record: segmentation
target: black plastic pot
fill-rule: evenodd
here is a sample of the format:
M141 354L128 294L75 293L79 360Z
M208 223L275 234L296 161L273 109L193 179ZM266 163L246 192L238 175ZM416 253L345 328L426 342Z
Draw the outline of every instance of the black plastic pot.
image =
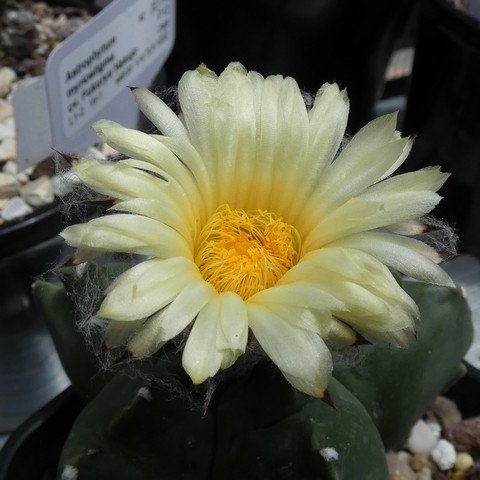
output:
M35 411L68 386L69 382L63 370L49 333L34 305L30 287L34 280L57 263L62 256L68 255L68 250L58 234L64 227L60 211L57 206L50 206L39 211L31 216L0 228L0 419L0 434L10 432Z
M480 220L477 208L472 209L473 198L480 195L479 185L480 171L480 22L455 8L445 0L427 0L422 3L422 12L405 123L405 133L418 134L413 150L404 167L408 170L429 165L440 165L453 174L441 192L445 198L435 213L456 224L459 229L464 248L477 254L480 250L479 244L470 237L479 230Z
M166 67L167 74L171 83L176 84L184 71L197 67L202 62L219 73L230 61L241 61L248 70L256 70L265 75L276 74L290 75L298 81L300 88L312 93L316 93L322 83L337 81L343 87L347 88L351 102L351 111L349 129L352 134L373 116L373 105L383 83L384 73L395 42L410 16L415 2L411 0L388 2L380 0L228 0L207 0L200 3L187 0L178 0L177 5L177 27L176 44Z
M56 397L22 424L11 436L0 452L0 480L54 480L56 476L56 471L61 451L73 423L83 407L82 403L76 396L71 388L69 388Z

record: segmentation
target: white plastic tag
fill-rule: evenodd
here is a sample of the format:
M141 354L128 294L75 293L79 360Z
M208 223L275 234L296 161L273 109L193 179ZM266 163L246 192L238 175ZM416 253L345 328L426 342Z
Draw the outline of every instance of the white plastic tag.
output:
M175 35L175 0L114 0L102 11L53 51L48 60L45 77L52 135L52 146L64 151L78 151L93 143L96 137L90 127L93 122L101 118L111 119L130 127L136 126L139 111L127 86L149 86L161 69L173 46Z

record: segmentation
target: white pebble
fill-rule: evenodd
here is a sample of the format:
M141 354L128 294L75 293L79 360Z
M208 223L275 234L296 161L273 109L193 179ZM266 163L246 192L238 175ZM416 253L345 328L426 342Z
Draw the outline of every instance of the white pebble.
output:
M438 422L434 421L427 421L426 423L428 426L437 437L440 438L442 430L442 428L440 424Z
M8 161L4 164L2 172L4 173L15 176L17 173L17 166L16 162L10 161Z
M456 458L456 452L454 447L451 443L444 439L441 439L436 446L431 452L431 456L439 468L439 469L444 471L450 469L454 466Z
M429 453L437 444L440 437L440 429L435 426L437 425L432 423L428 424L422 420L419 420L414 426L407 441L407 446L410 451L414 453Z
M320 451L321 456L328 462L338 461L339 455L336 449L331 447L325 447L327 448L322 448Z
M31 182L27 184L21 188L21 195L26 202L32 206L38 207L54 202L54 192L52 183L49 177L44 175Z
M11 138L6 138L6 139L0 142L0 161L6 161L15 160L16 158L16 143L15 139Z
M5 204L1 213L3 220L10 221L22 217L29 214L33 212L33 209L20 197L16 196L12 198Z
M17 174L15 178L16 178L19 183L23 185L29 182L30 181L30 177L24 172L21 172Z
M19 192L19 186L17 181L14 176L8 173L3 173L3 171L0 175L0 198L7 198L11 197L15 195Z
M7 119L13 116L13 108L10 102L0 98L0 122L2 122Z
M5 120L1 123L0 124L0 140L10 139L14 139L15 137L15 122L13 117L10 117Z
M0 70L0 97L4 97L10 92L11 88L17 77L17 76L14 70L8 67L2 67Z

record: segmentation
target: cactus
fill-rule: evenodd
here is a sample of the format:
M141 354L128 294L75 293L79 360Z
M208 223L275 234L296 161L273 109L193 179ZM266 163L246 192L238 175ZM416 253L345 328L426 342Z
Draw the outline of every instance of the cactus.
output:
M314 399L294 390L276 370L261 362L247 375L219 386L206 412L193 408L189 399L197 394L175 355L127 364L124 371L99 374L93 357L86 347L82 335L75 330L73 308L66 291L83 288L82 280L67 274L64 278L67 290L60 283L37 282L34 289L36 298L44 312L67 373L84 398L93 398L78 418L65 445L60 464L58 479L67 468L77 468L81 479L115 478L120 479L218 479L255 478L315 479L367 478L372 480L388 478L383 450L399 443L438 394L458 374L460 363L472 338L472 328L468 306L458 290L419 283L405 283L404 288L418 304L421 314L417 334L408 349L398 349L380 345L352 347L365 351L363 359L355 365L338 364L324 400ZM111 276L95 266L102 275Z
M116 479L207 478L210 459L212 455L214 422L210 414L205 415L189 409L190 405L183 397L172 398L169 389L158 384L151 384L149 377L152 372L164 382L175 382L185 375L176 363L155 359L150 362L146 361L137 366L135 376L130 372L121 373L111 380L94 400L88 404L75 423L65 446L60 462L59 477L68 466L79 469L81 479L100 479L112 477Z
M379 435L362 405L347 389L333 378L329 385L328 402L307 396L293 389L276 370L260 365L246 381L234 383L221 397L216 410L216 450L212 479L300 479L304 480L325 479L345 479L362 478L374 480L384 480L387 476L384 449Z
M141 376L131 377L119 373L85 409L76 421L64 448L58 472L75 467L81 479L98 479L102 478L155 480L164 479L263 479L267 478L312 479L364 478L383 480L387 474L383 447L377 431L362 405L340 383L333 380L329 390L332 405L295 391L277 371L259 364L247 378L220 388L206 412L192 410L185 398L172 396L167 387L149 381ZM180 378L189 381L172 362L158 360L154 366L155 376L167 382ZM139 370L146 373L144 363Z

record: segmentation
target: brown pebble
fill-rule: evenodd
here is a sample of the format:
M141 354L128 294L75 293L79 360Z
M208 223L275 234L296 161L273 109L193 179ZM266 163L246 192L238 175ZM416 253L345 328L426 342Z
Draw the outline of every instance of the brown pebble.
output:
M480 449L480 415L454 424L445 429L445 436L455 447L457 451L469 452L473 449Z
M459 471L454 471L451 477L452 479L453 480L466 480L468 477L468 473L467 471L457 470Z
M432 480L432 470L428 467L424 467L423 469L416 473L416 480Z
M446 428L458 422L462 421L462 416L455 402L443 396L438 396L435 400L434 404L432 408L433 412L437 415L441 422L443 427Z
M409 464L411 457L412 456L406 452L387 452L387 461L389 473L389 480L415 480L415 473L411 468Z
M424 467L428 467L429 465L429 455L425 453L415 453L412 457L410 461L410 465L415 472L420 472Z

